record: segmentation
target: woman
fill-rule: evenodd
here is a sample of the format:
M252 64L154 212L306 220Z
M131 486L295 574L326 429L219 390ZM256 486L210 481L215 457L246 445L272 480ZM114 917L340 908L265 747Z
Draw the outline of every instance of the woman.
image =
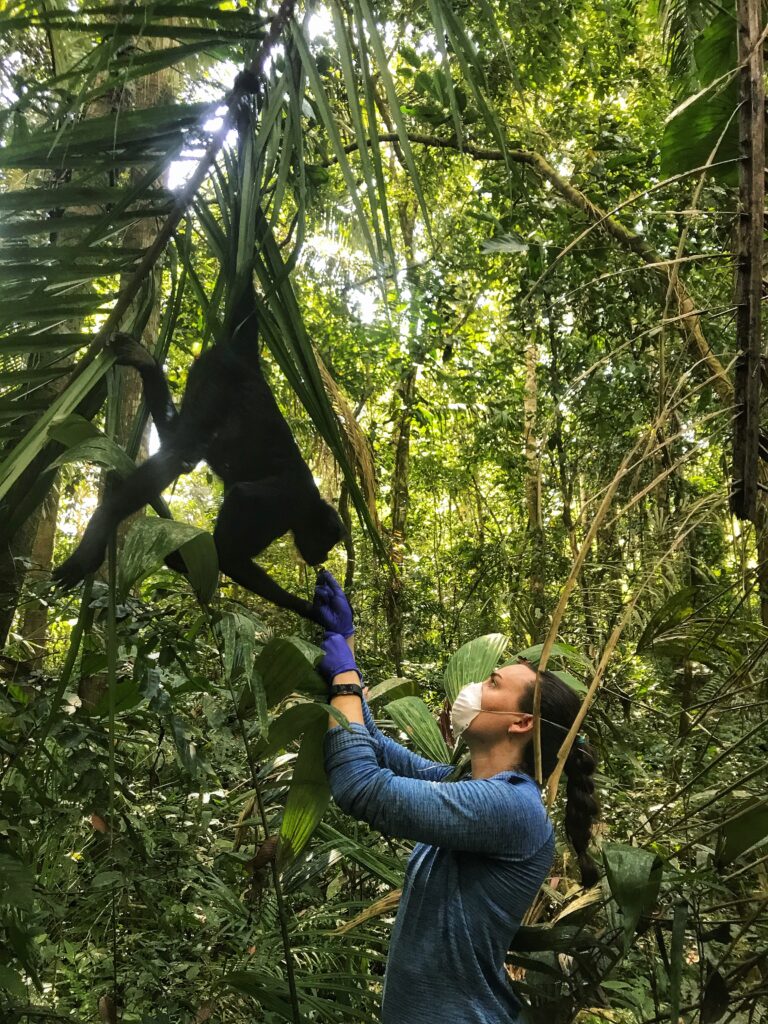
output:
M463 687L451 709L452 732L465 738L471 757L471 780L445 783L453 767L423 759L378 731L363 695L353 649L353 617L345 595L331 575L324 571L319 577L314 601L326 630L319 668L329 686L329 702L347 717L351 728L343 728L331 717L325 741L325 766L336 805L387 835L414 840L391 940L383 993L382 1024L510 1024L522 1018L522 1004L514 992L503 964L512 939L552 865L555 835L535 780L533 742L533 696L536 673L526 661L500 668L484 681ZM591 748L581 738L566 762L567 783L566 831L576 852L584 885L594 884L598 872L586 849L598 810L592 778L596 762ZM555 676L544 672L541 687L542 769L545 777L554 769L558 747L580 708L577 696Z

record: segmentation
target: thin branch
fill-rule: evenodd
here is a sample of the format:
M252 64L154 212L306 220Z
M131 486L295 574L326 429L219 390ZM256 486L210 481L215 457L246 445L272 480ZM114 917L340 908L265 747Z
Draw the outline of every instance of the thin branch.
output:
M457 151L479 160L519 163L529 166L553 187L568 202L587 216L592 223L560 253L544 273L550 273L556 264L596 228L600 228L626 248L636 254L647 264L655 264L658 274L666 289L672 288L682 317L681 331L688 341L707 364L713 376L715 389L720 397L726 400L732 400L733 386L727 373L707 341L702 329L696 305L677 276L671 275L662 258L643 238L620 223L615 216L618 212L651 194L694 175L719 167L733 164L734 160L713 161L666 179L632 196L609 211L605 211L569 182L540 154L531 150L515 149L501 150L487 148L464 142L461 147L455 137L442 137L416 133L408 133L409 141L430 147ZM394 132L378 135L381 142L393 142L398 138ZM359 148L358 141L345 146L345 152L352 152ZM330 158L319 166L329 166L336 161ZM365 145L373 144L369 138Z

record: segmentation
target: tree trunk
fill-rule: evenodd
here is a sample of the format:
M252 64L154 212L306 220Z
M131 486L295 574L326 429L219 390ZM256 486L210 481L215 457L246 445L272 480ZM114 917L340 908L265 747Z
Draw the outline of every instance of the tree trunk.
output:
M734 389L736 404L733 450L733 481L730 499L731 509L736 516L757 523L758 465L759 460L761 365L763 354L761 311L763 296L762 263L764 224L764 178L765 156L764 127L765 113L760 0L737 0L739 76L739 129L740 151L739 172L739 199L740 211L736 268L736 321L739 356L736 365Z
M59 503L59 487L57 482L51 489L41 508L31 552L28 577L43 579L48 578L52 564ZM31 649L28 665L32 669L41 667L46 651L47 635L48 603L38 600L32 600L25 606L21 627L22 636Z
M16 532L10 541L4 544L0 550L0 648L5 646L12 626L26 569L31 553L40 514L39 510L31 515Z
M119 383L117 405L114 421L114 440L140 463L148 457L150 431L145 411L139 438L135 437L135 430L142 412L143 391L140 374L131 367L118 367ZM124 89L120 101L120 109L150 109L172 101L171 70L165 69L139 79L134 93ZM161 322L161 305L162 265L159 261L153 272L155 301L140 340L148 350L154 351ZM150 218L140 218L127 229L123 241L126 247L146 250L158 234L159 222ZM143 508L121 523L118 529L118 543L120 544L131 524L145 514ZM145 174L145 168L135 168L130 173L131 186L138 184ZM162 49L169 45L169 40L159 39L150 41L153 48ZM121 277L120 288L124 286L131 273ZM167 173L160 183L167 184Z

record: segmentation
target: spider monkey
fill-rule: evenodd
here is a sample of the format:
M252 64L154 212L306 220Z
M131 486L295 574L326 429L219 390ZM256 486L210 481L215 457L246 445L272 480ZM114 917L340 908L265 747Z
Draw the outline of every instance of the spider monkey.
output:
M71 588L103 563L109 536L118 523L160 495L175 479L204 459L225 485L224 499L213 532L221 571L240 585L269 601L313 621L319 621L311 603L282 589L253 559L274 540L290 531L302 558L312 566L322 562L345 532L338 512L322 498L262 372L259 353L257 316L253 285L250 279L235 304L230 337L202 354L190 368L180 410L176 411L163 370L149 352L128 334L113 334L110 345L118 364L134 367L141 375L145 399L162 443L159 450L116 487L95 511L76 550L52 575L64 588ZM173 568L184 572L183 558L175 551L165 561Z

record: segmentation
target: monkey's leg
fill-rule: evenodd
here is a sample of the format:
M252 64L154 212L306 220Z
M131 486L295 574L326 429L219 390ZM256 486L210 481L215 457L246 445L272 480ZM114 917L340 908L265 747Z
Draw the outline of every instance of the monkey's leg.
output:
M240 585L279 607L286 608L312 621L317 621L311 602L290 593L273 580L266 571L252 561L272 541L287 532L290 496L280 490L280 478L272 478L256 483L242 483L234 485L227 493L218 516L214 535L221 571Z
M184 470L185 463L178 452L161 449L132 473L109 494L93 514L80 543L72 555L53 572L53 578L67 588L73 587L87 575L97 570L104 560L108 539L113 529L124 519L141 508L171 484Z
M168 443L174 435L178 420L178 414L174 404L166 378L160 366L151 354L138 342L129 335L117 332L111 336L109 347L115 353L117 364L135 368L141 375L144 397L162 444Z

